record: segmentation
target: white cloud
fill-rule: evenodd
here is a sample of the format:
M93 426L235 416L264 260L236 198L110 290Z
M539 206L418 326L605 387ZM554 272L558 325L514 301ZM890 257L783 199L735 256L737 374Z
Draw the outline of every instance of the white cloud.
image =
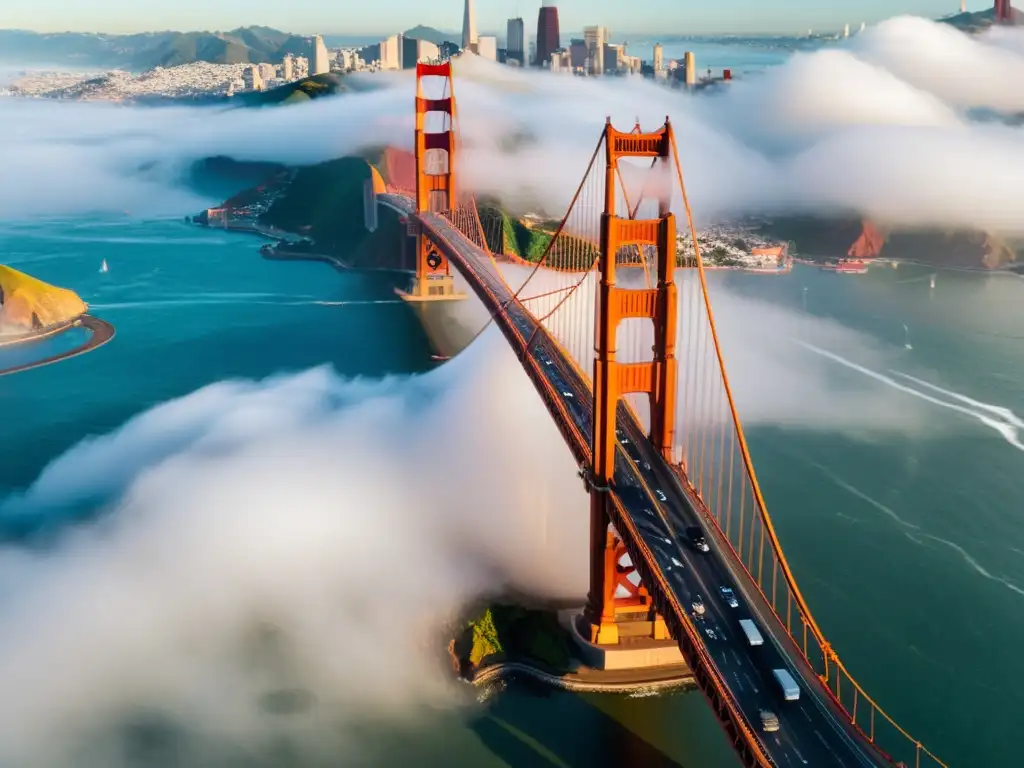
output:
M927 20L906 17L890 20L855 37L846 49L798 55L785 65L733 85L727 92L694 98L634 79L591 81L519 71L468 58L458 63L456 88L465 143L463 175L474 187L513 199L540 197L553 211L564 207L578 182L607 115L626 128L639 116L645 126L657 126L667 113L674 119L694 205L702 218L760 210L823 210L845 205L898 223L985 227L1024 232L1024 201L1005 190L1019 187L1019 168L1024 166L1024 135L1021 130L972 124L964 110L977 107L1013 112L1024 110L1017 73L1024 72L1024 31L1000 30L975 38ZM385 142L410 146L412 123L411 73L358 77L371 90L291 108L258 111L178 108L150 109L0 100L0 142L6 149L9 182L0 192L0 207L7 217L66 214L84 210L128 210L140 214L187 213L203 203L176 184L185 163L212 154L296 163L316 162ZM522 129L541 140L512 157L497 151L496 138ZM142 175L137 168L153 161L157 166Z
M105 520L63 538L53 549L37 553L8 549L0 552L0 606L7 629L0 637L0 762L22 765L116 766L127 722L153 717L175 732L179 755L217 766L234 750L261 749L290 730L306 756L374 747L359 736L359 723L380 718L417 721L423 708L466 705L445 666L446 623L469 602L508 584L542 595L580 598L585 591L586 498L572 459L503 340L492 333L450 365L423 377L379 382L342 382L325 368L269 381L220 383L142 414L110 435L81 444L49 466L26 496L7 500L2 513L55 514L84 500L115 503ZM262 711L261 702L295 688L306 690L316 704L303 714L282 717ZM279 632L280 648L261 650L260 635Z

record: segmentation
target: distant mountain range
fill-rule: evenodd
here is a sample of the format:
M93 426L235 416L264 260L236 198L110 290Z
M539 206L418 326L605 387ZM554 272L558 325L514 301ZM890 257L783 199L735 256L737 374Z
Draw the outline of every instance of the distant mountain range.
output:
M430 42L439 45L445 42L452 42L461 45L462 33L445 32L432 27L422 25L418 25L406 31L402 34L406 37L414 38Z
M78 68L117 68L142 71L158 66L169 67L199 61L214 63L278 63L286 54L307 55L309 50L307 38L264 27L252 26L225 32L161 32L120 35L96 33L66 33L44 34L29 31L0 29L0 62L18 65L72 66Z
M159 32L124 35L73 32L46 34L28 31L0 29L0 63L18 65L87 68L115 68L141 72L157 66L170 67L197 61L224 64L247 63L279 63L286 54L309 55L308 38L265 27L249 26L226 32ZM440 44L446 40L457 41L459 36L424 26L417 26L403 33L408 37L413 37Z

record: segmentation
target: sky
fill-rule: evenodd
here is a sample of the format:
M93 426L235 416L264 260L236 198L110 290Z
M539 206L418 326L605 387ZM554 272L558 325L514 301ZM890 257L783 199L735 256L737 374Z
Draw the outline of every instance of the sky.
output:
M105 0L101 3L87 3L80 0L4 0L0 5L0 28L19 28L50 32L67 31L135 32L157 30L211 30L258 24L303 34L311 33L365 35L390 34L420 23L448 30L461 29L463 0L386 0L375 3L347 3L336 0L307 0L290 4L275 0L177 0L173 3L141 3L136 0ZM590 24L602 24L623 33L703 34L708 33L790 33L841 28L844 23L858 25L905 13L936 17L958 10L959 0L645 0L639 3L623 3L616 0L561 0L558 4L563 30L577 31ZM480 31L502 32L507 17L521 16L533 27L540 2L477 0ZM970 0L968 7L974 11L991 4L983 0Z

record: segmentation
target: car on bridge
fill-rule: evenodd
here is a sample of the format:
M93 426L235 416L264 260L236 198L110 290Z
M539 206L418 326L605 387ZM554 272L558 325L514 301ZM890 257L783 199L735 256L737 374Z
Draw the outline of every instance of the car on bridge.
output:
M686 535L692 546L698 551L706 553L711 550L707 542L702 529L698 526L691 526L686 529Z
M739 604L734 592L730 587L722 586L719 589L721 594L727 605L731 608L737 608Z
M700 596L701 595L697 595L692 603L692 608L694 612L699 616L703 616L705 612L705 606Z
M769 710L764 710L760 710L760 714L763 730L766 732L777 732L779 729L779 721L777 715Z

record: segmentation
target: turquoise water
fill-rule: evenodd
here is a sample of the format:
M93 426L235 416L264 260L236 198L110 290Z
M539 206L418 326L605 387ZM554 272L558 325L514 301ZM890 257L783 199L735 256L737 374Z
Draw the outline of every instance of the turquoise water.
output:
M116 341L87 355L44 368L0 378L0 398L18 417L6 419L4 441L21 447L0 464L0 488L24 487L37 475L44 463L88 435L108 431L143 409L224 378L261 378L279 371L296 371L327 362L343 374L373 376L421 371L431 364L423 332L393 293L394 284L388 277L369 274L337 276L324 264L267 262L258 256L259 241L249 237L203 230L180 221L61 221L0 227L0 249L9 265L61 286L73 286L96 314L116 325ZM108 261L109 273L98 272L103 259ZM355 332L358 328L374 328L373 333Z
M87 343L91 336L91 332L87 329L79 327L73 327L53 336L49 336L38 340L20 343L0 348L0 371L20 366L43 361L54 356L71 351Z
M806 596L847 665L894 716L954 766L1011 766L1017 764L1012 735L1024 700L1015 682L1024 675L1018 644L1024 633L1023 453L1012 443L1024 428L1024 280L942 271L933 290L927 285L931 270L904 266L897 270L875 267L864 277L839 276L803 266L781 277L718 273L714 279L736 294L757 298L811 323L828 317L890 351L889 368L869 370L886 382L833 361L834 372L858 380L874 399L921 408L923 427L863 435L840 429L777 425L750 427L751 445L770 508ZM323 264L264 262L254 238L199 229L178 221L120 219L5 225L0 231L0 249L10 264L51 282L75 287L100 316L116 324L118 337L109 345L78 359L0 379L4 421L0 494L29 485L46 463L86 437L107 432L142 410L212 382L233 377L257 378L328 362L347 377L420 372L432 367L424 335L406 308L394 299L392 278L385 275L340 274ZM389 752L390 759L425 765L635 765L734 766L735 758L698 693L634 699L539 692L528 684L514 683L471 720L440 714ZM944 393L893 375L890 367L942 388ZM104 257L111 271L98 272Z

